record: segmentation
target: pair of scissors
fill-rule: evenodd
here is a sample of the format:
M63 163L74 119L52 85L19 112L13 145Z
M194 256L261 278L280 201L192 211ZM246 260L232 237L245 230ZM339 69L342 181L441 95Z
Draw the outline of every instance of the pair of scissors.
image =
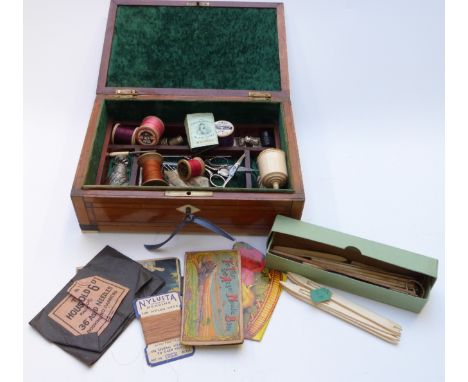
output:
M233 166L220 166L219 168L209 167L205 167L205 171L209 173L209 179L211 184L216 187L224 188L234 176L242 163L245 157L245 152L236 162Z

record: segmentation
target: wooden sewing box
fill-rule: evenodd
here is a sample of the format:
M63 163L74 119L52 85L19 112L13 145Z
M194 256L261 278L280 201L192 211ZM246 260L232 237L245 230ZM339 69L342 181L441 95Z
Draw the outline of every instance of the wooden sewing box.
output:
M289 90L284 10L282 3L111 0L95 101L71 192L71 197L81 229L87 231L171 232L187 209L235 234L267 235L278 213L300 220L305 200ZM261 131L268 131L275 141L274 146L285 151L288 171L288 182L280 189L260 188L255 173L238 173L225 188L182 188L167 186L140 186L136 155L129 155L129 185L112 187L106 183L112 166L111 152L149 150L145 146L111 144L112 127L118 122L137 125L146 115L156 115L164 121L167 136L184 135L184 117L191 113L213 113L216 120L228 120L234 124L236 137L259 136ZM251 146L218 147L203 154L208 157L224 156L233 163L245 152L244 167L257 168L256 157L267 147ZM178 146L158 145L154 149L163 156L191 156L187 143ZM193 223L183 231L195 232L203 230Z

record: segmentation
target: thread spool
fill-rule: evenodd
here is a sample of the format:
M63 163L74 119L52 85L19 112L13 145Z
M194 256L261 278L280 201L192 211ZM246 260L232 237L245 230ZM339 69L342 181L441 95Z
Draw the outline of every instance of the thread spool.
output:
M161 119L155 116L148 116L143 119L140 125L135 131L134 139L136 143L145 146L156 146L164 133L165 129L164 124Z
M120 123L116 123L113 127L111 135L111 143L114 144L134 144L134 135L136 128L136 126L131 126L121 125Z
M261 133L260 138L261 145L264 147L275 147L275 143L274 139L267 130L263 130Z
M168 185L163 176L162 169L163 156L156 152L154 153L146 153L142 155L138 158L138 164L142 169L142 179L141 186L166 186Z
M215 122L215 126L216 132L220 146L229 147L233 146L234 142L234 126L231 122L223 120L220 120Z
M200 176L204 173L205 169L205 164L203 160L199 157L195 157L195 158L187 160L186 159L182 159L178 162L177 169L179 176L182 180L186 181L194 177Z
M257 161L260 174L260 182L264 187L278 189L284 185L288 178L285 155L284 151L275 148L271 148L262 151L258 156Z

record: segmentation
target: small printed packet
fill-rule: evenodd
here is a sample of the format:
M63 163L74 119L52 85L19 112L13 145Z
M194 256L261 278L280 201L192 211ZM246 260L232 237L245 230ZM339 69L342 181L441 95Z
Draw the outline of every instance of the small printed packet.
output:
M194 347L181 344L180 339L181 307L181 301L178 293L174 292L135 300L134 305L135 314L140 320L142 327L146 345L145 352L146 359L149 366L156 366L190 356L194 354Z

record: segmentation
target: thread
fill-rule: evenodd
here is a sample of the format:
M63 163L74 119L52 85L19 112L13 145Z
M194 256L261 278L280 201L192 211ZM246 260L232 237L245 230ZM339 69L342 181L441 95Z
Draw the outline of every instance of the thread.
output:
M157 133L159 138L164 134L165 128L164 124L161 119L155 116L148 116L143 119L143 120L140 126L145 127L150 127L154 129Z
M111 143L114 144L134 144L133 137L134 139L134 135L136 128L136 126L131 126L121 125L120 123L116 123L113 127L111 137Z
M234 142L234 126L231 122L223 120L220 120L215 122L215 126L216 132L220 146L229 147L233 146Z
M199 157L195 157L195 158L187 160L186 159L182 159L178 162L177 169L180 178L185 181L190 179L190 178L199 176L203 174L205 170L205 164L203 160Z
M140 125L135 131L135 135L134 139L136 143L141 145L148 146L153 146L157 145L165 130L164 124L161 119L155 116L148 116L143 119Z
M146 345L180 337L181 323L181 311L179 310L153 316L141 317L141 323Z
M264 147L273 147L275 146L275 142L274 139L267 130L263 130L261 133L260 137L261 145Z
M155 152L153 153L148 153L141 155L138 159L138 165L142 168L141 185L144 186L167 186L167 183L164 179L161 166L164 158L159 154Z

